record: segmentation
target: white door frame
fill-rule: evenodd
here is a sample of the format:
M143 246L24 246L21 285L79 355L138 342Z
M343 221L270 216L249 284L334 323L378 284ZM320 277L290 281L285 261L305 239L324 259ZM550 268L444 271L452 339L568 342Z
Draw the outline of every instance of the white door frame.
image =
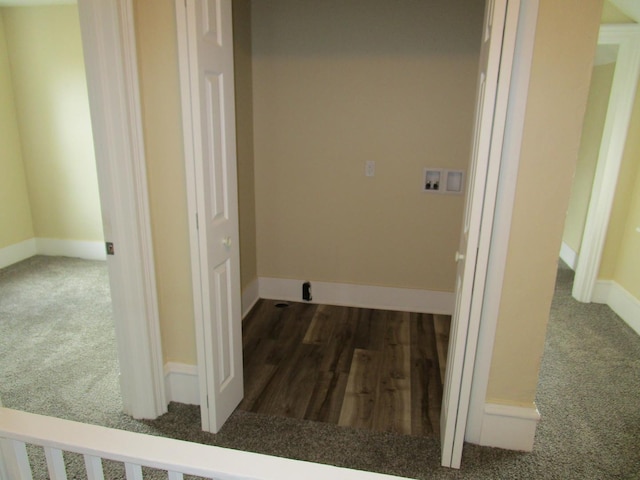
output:
M465 438L470 443L483 444L483 425L490 371L504 279L517 181L526 110L539 4L538 0L521 1L519 19L516 32L506 30L504 35L515 35L515 48L508 102L501 164L496 194L493 228L488 255L487 272L475 360L475 365L469 364L473 371Z
M125 412L135 418L155 418L167 411L155 276L142 128L132 0L79 0L78 3L98 176L105 240L114 244L116 254L107 256L110 281L117 349L120 371L120 384Z
M457 415L453 436L447 444L442 445L442 465L458 469L461 464L462 451L466 433L469 409L472 408L471 393L475 372L474 368L485 301L487 281L491 273L492 266L489 261L492 246L492 234L495 217L499 178L503 167L503 150L508 141L508 132L507 116L512 93L511 84L515 65L514 60L519 32L521 0L508 0L505 13L499 69L495 91L494 111L491 119L490 144L486 166L486 176L479 207L472 209L481 218L481 223L477 223L478 233L474 236L470 230L468 250L478 251L472 274L473 282L468 307L460 309L470 313L462 344L450 344L463 358L460 370L453 372L454 377L449 394L449 402L453 402L453 406L457 406ZM490 357L484 360L491 361Z
M619 25L601 25L598 45L618 45L618 52L596 169L583 235L578 256L572 293L575 299L582 302L591 302L600 267L621 164L624 152L640 71L640 24L621 24Z

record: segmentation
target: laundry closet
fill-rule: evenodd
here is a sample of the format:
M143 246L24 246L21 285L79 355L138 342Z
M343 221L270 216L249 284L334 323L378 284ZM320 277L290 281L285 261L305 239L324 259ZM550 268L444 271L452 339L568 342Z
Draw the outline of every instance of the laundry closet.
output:
M282 295L297 298L303 281L318 282L335 292L343 285L419 290L429 292L454 292L455 263L453 258L459 239L465 195L425 190L425 169L466 171L470 155L480 40L485 2L432 0L379 0L341 1L259 0L250 2L234 2L235 71L242 283L245 290L256 277Z

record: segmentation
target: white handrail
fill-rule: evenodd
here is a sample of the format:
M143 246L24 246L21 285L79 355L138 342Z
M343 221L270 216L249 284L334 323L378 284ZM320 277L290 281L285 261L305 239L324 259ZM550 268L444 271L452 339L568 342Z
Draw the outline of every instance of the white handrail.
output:
M130 432L18 411L0 407L0 439L7 439L70 452L168 471L226 480L282 480L319 479L354 480L400 480L398 477L276 457Z

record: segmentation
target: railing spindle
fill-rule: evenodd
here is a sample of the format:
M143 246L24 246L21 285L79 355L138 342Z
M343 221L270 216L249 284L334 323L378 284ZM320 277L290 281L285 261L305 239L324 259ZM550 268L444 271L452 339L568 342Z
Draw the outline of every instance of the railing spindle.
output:
M8 459L6 467L11 478L14 477L19 480L32 480L32 476L31 469L26 449L26 444L21 441L11 439L3 440L3 451L11 457Z
M102 462L100 457L85 454L84 457L85 464L87 475L88 480L104 480L104 476L102 466Z
M62 450L57 449L49 447L44 447L45 455L50 478L50 480L67 480L66 470L64 462L63 454Z
M126 476L127 480L143 480L142 469L140 465L133 464L129 463L125 463L125 468Z

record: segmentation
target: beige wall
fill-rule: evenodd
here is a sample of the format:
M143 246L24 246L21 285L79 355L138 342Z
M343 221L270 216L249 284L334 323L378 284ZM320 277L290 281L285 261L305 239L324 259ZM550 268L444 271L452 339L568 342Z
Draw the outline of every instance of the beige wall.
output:
M576 163L603 0L541 0L540 5L520 164L504 281L487 397L489 402L530 406L534 400L556 272L557 261L572 178Z
M17 121L15 103L3 18L3 9L0 9L0 154L0 217L0 249L34 237L26 178L22 157L20 135Z
M4 9L4 23L11 66L17 116L35 236L68 240L101 241L103 236L88 100L77 7L72 5L43 7L20 7Z
M637 299L640 299L640 262L640 173L636 173L633 191L629 198L629 210L627 218L619 248L618 260L614 274L614 280L618 283ZM640 163L640 149L636 149L636 163Z
M363 2L275 0L253 2L253 90L258 276L454 291L454 255L459 240L463 197L422 193L423 167L466 169L469 157L483 2L449 2L438 0L411 2L380 0ZM376 161L375 178L364 177L365 161Z
M190 263L187 204L183 147L174 0L134 0L140 79L150 207L163 352L166 361L196 364L195 332Z
M586 113L582 131L578 160L572 185L570 201L565 223L563 240L574 252L579 253L593 184L608 104L615 63L605 65L595 66L593 70Z
M601 23L634 23L633 20L622 12L614 5L608 0L605 0L603 6L601 18Z
M241 277L242 290L257 278L255 190L253 131L253 104L251 42L251 0L233 0L234 55L236 110L236 121L238 186Z

